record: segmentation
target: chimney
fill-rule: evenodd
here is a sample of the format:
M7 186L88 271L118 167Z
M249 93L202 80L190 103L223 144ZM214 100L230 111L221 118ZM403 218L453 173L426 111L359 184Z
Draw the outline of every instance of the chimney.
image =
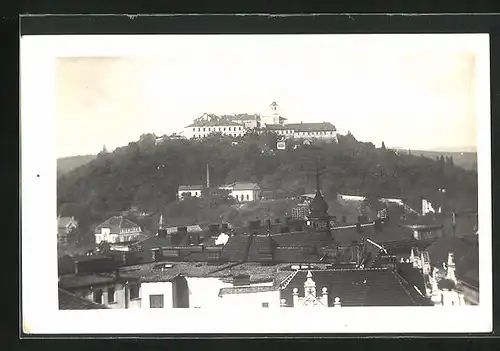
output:
M200 243L200 233L196 232L194 233L192 233L191 236L192 240L190 241L192 242L194 246L198 246Z
M210 225L209 226L209 233L214 236L220 233L220 228L219 224L212 224Z
M210 175L209 166L207 162L206 169L206 187L209 188L210 188Z

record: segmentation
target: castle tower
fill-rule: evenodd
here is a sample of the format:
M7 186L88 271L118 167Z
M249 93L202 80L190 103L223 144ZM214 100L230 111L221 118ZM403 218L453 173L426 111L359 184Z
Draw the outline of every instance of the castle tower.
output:
M272 125L281 124L281 122L280 122L282 119L279 114L278 104L274 101L273 101L269 107L271 109L265 113L261 118L261 122L266 125Z

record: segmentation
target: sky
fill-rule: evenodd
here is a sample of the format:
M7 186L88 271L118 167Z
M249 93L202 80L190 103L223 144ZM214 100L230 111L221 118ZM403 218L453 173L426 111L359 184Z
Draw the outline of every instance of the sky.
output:
M338 49L333 41L315 36L285 39L250 36L217 37L207 37L203 39L173 40L162 56L76 57L58 58L56 66L56 99L58 146L58 157L98 153L105 144L109 151L137 140L142 133L169 134L180 131L203 113L227 114L240 113L268 113L271 102L276 101L280 112L290 122L331 122L342 135L351 131L358 140L369 141L379 146L383 140L387 146L424 150L467 149L475 147L477 137L475 95L475 57L472 51L402 50L377 50L375 46L353 50Z

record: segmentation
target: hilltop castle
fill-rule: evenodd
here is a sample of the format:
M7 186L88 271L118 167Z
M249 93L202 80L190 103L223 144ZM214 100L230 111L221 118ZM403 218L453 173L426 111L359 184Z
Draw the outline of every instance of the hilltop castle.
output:
M308 139L318 138L328 140L337 141L337 131L334 125L328 122L314 123L303 123L285 124L286 118L280 115L277 102L272 102L268 111L262 115L258 114L248 114L226 115L220 116L205 113L201 116L193 121L193 123L185 127L183 133L186 138L203 138L211 134L218 133L229 136L236 137L240 137L246 134L248 130L263 131L272 131L285 139L291 138Z

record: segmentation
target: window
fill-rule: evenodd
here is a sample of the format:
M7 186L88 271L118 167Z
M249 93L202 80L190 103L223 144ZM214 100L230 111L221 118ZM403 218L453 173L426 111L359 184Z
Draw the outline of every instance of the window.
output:
M203 128L203 131L205 131L205 128Z
M115 303L115 288L113 287L109 287L108 290L108 302L109 304L114 303Z
M193 132L197 131L196 130L196 128L193 128Z
M246 198L248 201L249 199L249 195L247 193Z
M103 296L102 290L98 289L97 289L93 291L93 300L95 303L102 304L102 294Z
M164 295L151 295L149 296L150 302L150 308L163 308L164 306Z
M198 128L198 132L200 132L200 128Z
M265 308L269 308L269 303L267 302L262 302L262 307Z
M208 131L211 131L211 128L209 126Z
M218 131L221 131L221 128L219 126Z
M220 251L212 251L208 252L208 258L212 260L216 260L220 259L221 253Z
M226 128L224 126L223 130L226 131Z
M139 285L135 284L131 285L130 285L129 289L130 293L130 300L139 299Z
M242 129L242 127L239 127L240 132Z

